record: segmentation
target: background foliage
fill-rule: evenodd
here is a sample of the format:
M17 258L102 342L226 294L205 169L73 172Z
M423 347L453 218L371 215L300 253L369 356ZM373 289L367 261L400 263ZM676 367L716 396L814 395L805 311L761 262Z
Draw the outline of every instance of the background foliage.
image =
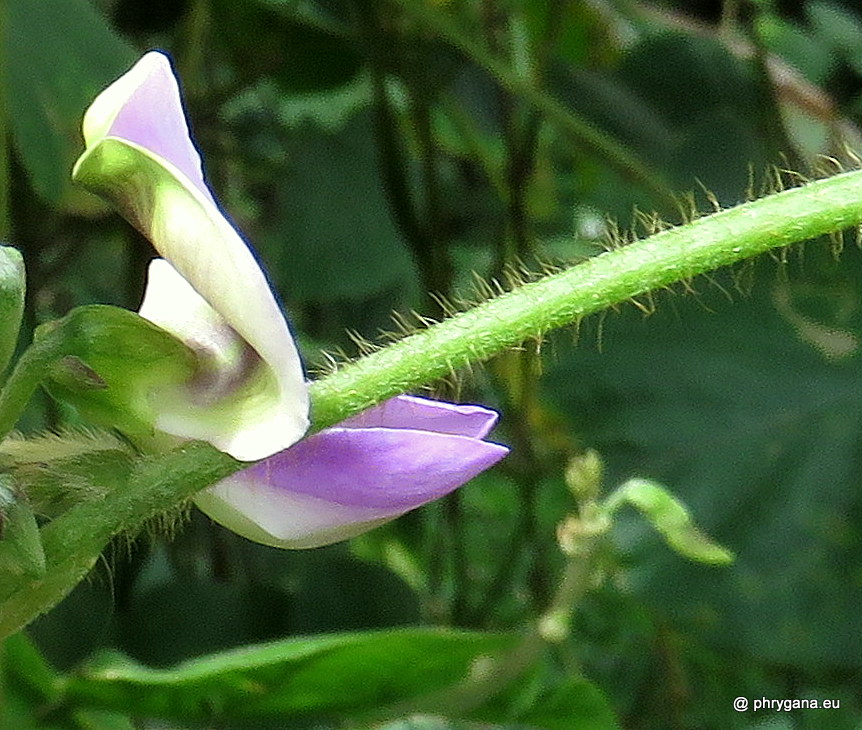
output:
M174 539L146 535L117 545L96 573L55 610L6 643L0 726L19 728L243 727L456 728L850 728L862 726L862 571L860 468L862 453L862 256L852 245L836 258L836 241L821 241L629 306L435 387L437 394L496 405L504 415L497 436L514 447L507 461L448 499L345 545L289 554L246 543L196 514ZM355 355L366 341L398 328L391 311L439 318L446 302L472 300L521 271L574 263L600 251L613 231L649 232L661 224L647 210L672 223L777 186L771 164L801 174L850 164L862 150L862 18L852 1L660 2L609 0L158 0L7 0L0 8L0 232L26 256L29 328L89 301L137 307L151 250L132 230L69 181L70 166L81 150L80 117L93 96L151 46L173 55L210 182L265 264L296 329L308 364L325 368L321 350ZM563 478L567 463L591 447L602 453L607 489L635 475L658 479L682 499L704 529L738 556L732 567L706 567L672 553L643 519L624 511L590 565L570 630L538 644L522 631L548 608L565 565L554 529L576 507ZM841 699L841 710L736 713L736 696ZM26 431L76 424L76 416L42 397L20 425Z

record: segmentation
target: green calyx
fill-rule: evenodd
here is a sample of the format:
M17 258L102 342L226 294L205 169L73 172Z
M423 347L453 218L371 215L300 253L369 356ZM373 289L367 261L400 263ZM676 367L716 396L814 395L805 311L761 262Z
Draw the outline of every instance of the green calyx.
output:
M129 435L150 436L157 415L154 402L157 392L161 398L192 380L197 370L197 358L190 348L165 331L130 311L103 305L91 305L74 309L63 319L43 325L36 330L36 343L50 339L55 342L60 356L50 365L44 387L56 398L72 405L86 418L96 423L114 427Z

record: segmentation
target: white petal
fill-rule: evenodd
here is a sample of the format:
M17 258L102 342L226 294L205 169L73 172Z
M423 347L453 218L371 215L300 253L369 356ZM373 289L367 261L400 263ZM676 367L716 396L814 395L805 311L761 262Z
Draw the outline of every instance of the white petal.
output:
M178 337L198 353L207 367L194 382L178 391L155 393L156 428L179 437L205 440L239 460L250 461L275 453L298 441L307 429L307 391L299 369L277 375L165 259L154 259L150 264L147 288L140 315Z
M391 510L342 505L307 495L274 491L266 485L255 485L228 479L195 495L195 504L214 521L230 526L231 530L248 539L269 546L290 549L302 549L323 546L354 537L398 517Z
M148 293L145 311L149 319L194 345L207 337L214 349L227 343L230 350L212 357L212 362L233 362L237 357L231 332L246 343L262 362L263 379L255 381L256 388L240 387L248 401L233 417L229 407L237 408L238 398L216 399L215 418L225 423L234 418L234 436L212 440L240 460L258 460L294 444L308 428L308 394L296 345L265 276L248 246L220 211L204 181L198 155L188 131L177 82L166 55L151 52L97 98L85 116L84 130L88 148L75 167L75 178L116 205L120 212L139 228L180 276L156 274L156 282ZM177 435L197 439L210 427L196 422L202 414L193 409L185 417L178 406L162 420ZM194 299L176 279L183 279L204 303L188 304ZM196 325L207 329L203 336L192 331ZM216 325L211 309L224 321ZM184 309L193 305L193 315Z

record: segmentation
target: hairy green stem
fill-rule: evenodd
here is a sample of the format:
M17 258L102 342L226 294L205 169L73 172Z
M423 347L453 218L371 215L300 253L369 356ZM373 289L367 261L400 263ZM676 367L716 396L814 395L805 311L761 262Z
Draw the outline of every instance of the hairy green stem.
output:
M635 296L778 247L862 224L862 172L851 172L729 209L596 257L569 270L529 284L404 339L311 384L315 427L328 426L386 399L543 334ZM42 578L0 585L6 598L0 604L0 640L55 604L88 572L109 540L120 532L136 532L149 517L178 506L199 491L243 466L209 445L196 443L140 462L131 474L121 474L102 500L78 504L44 527L41 532L48 570ZM51 361L62 355L50 331L22 357L0 396L0 433L8 433Z
M858 225L862 220L862 172L856 171L817 181L732 208L599 255L566 271L532 282L422 331L348 365L311 384L313 421L317 428L327 427L383 400L439 378L557 328L579 322L584 316L623 302L631 298L773 249Z

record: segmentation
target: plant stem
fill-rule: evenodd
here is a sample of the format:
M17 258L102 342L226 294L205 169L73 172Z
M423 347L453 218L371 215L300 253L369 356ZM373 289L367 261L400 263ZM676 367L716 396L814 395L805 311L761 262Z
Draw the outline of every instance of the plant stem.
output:
M747 203L598 256L568 270L525 285L372 354L311 385L315 426L331 425L381 401L500 352L630 298L766 251L862 224L862 172L850 172ZM90 569L110 538L120 533L137 531L148 518L177 506L199 491L238 470L242 465L207 444L195 443L140 463L131 474L118 475L117 484L102 500L78 504L41 529L47 567L45 577L3 586L9 597L0 604L0 637L10 634L59 601ZM59 335L49 331L24 354L0 394L0 434L8 433L50 363L62 354Z
M317 428L326 427L389 398L444 376L531 339L539 339L550 330L579 322L584 317L640 295L773 249L858 225L862 220L862 172L856 171L814 182L732 208L602 254L568 270L525 285L410 336L346 366L311 384L313 422Z
M41 533L48 569L44 577L20 581L14 586L2 586L8 596L0 605L0 639L17 631L38 615L52 607L88 573L111 538L123 532L135 534L146 520L182 503L199 491L235 471L242 465L207 444L192 443L177 450L140 462L137 468L118 483L103 499L79 504L42 528Z

